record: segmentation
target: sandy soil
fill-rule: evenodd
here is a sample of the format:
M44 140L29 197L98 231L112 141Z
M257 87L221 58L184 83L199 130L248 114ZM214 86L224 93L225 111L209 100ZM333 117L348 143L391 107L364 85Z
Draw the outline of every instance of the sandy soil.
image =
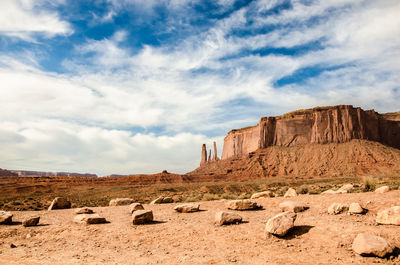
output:
M278 204L286 199L281 197L255 200L264 207L264 210L240 212L246 222L241 224L219 227L213 224L215 213L220 210L225 210L225 201L200 202L202 212L192 213L176 213L172 210L175 204L157 205L145 205L145 209L152 209L157 223L138 226L132 225L128 206L91 208L111 223L95 225L86 225L73 223L74 209L36 212L13 212L15 225L0 226L0 264L353 264L369 264L373 263L400 264L400 258L381 259L370 257L361 257L351 251L352 241L358 233L365 232L384 237L396 246L400 248L400 226L377 226L374 219L378 210L400 204L400 191L392 191L385 194L364 193L333 195L301 195L293 199L308 204L310 209L298 215L293 231L286 238L266 237L264 233L265 221L279 212ZM351 216L344 214L334 216L326 214L327 207L334 202L358 202L370 210L365 216ZM20 223L26 216L41 215L40 226L25 228ZM11 242L17 248L10 248Z

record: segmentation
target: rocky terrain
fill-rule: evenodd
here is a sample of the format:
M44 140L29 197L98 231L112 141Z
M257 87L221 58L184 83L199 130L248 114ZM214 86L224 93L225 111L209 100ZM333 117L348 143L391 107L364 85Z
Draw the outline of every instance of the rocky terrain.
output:
M144 225L132 225L130 206L92 207L95 213L106 219L108 223L87 225L74 222L75 209L33 212L27 211L13 213L13 225L0 225L0 264L177 264L365 264L377 263L392 264L400 264L399 253L400 239L398 235L398 225L378 225L376 221L377 212L399 204L400 191L396 190L383 193L352 193L325 195L301 195L289 198L280 197L252 199L264 209L249 211L228 211L241 215L243 223L223 226L214 225L214 219L218 211L227 211L227 201L200 202L200 212L182 213L173 210L176 204L165 204L143 205L145 209L153 211L155 221ZM281 212L279 205L286 201L294 201L310 208L298 213L293 227L283 238L265 233L267 220ZM360 233L381 237L394 247L394 253L383 258L359 256L353 249L353 242ZM328 209L333 203L350 204L356 202L369 211L365 214L349 215L345 212L337 214L329 214ZM25 227L21 225L22 220L34 215L40 216L39 226Z

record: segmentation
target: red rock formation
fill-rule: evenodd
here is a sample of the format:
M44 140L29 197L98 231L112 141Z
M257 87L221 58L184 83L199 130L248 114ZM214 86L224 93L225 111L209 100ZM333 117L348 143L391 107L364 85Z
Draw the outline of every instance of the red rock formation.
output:
M207 154L206 145L204 144L203 143L202 148L201 159L200 166L205 165L203 164L207 163Z
M321 107L305 110L296 111L275 117L263 117L256 126L230 131L224 140L222 159L244 156L259 149L265 148L271 146L295 146L309 144L345 143L353 139L361 139L375 141L400 149L400 113L379 114L372 110L367 111L347 105L340 105L332 107Z
M217 154L217 150L216 143L215 141L213 142L214 152L213 159L211 160L215 161L218 161L219 159Z

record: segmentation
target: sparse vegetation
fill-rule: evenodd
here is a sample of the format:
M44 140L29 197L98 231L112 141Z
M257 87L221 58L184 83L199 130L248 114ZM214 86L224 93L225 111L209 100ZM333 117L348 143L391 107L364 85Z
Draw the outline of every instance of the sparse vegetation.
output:
M368 177L364 177L363 180L363 191L366 192L375 190L376 186L376 182L373 177L369 176Z

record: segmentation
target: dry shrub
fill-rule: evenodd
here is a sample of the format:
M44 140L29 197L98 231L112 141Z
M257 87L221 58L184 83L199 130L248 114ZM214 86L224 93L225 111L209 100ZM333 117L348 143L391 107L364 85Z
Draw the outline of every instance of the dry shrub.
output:
M206 201L219 200L220 198L218 194L206 193L205 193L202 198L203 201Z
M373 177L369 176L368 177L364 177L363 180L363 191L366 192L375 190L376 186L376 182Z

